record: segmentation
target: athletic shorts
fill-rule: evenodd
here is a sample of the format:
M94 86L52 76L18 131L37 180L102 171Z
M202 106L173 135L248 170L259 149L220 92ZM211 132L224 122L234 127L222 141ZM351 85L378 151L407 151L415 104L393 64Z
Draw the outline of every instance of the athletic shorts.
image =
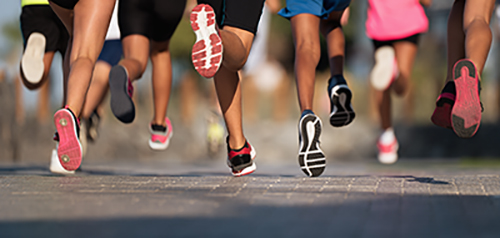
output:
M255 34L257 30L258 25L264 4L264 0L198 0L199 5L203 3L210 5L214 10L216 14L216 19L219 26L221 28L224 26L229 26L245 30Z
M121 60L123 52L122 47L121 40L115 39L117 40L107 40L105 41L102 49L98 59L106 62L112 66L113 66L117 65L120 60Z
M54 13L49 5L27 5L22 8L20 19L20 24L24 42L24 47L26 47L26 42L31 33L36 32L43 34L46 39L46 45L45 52L54 52L59 51L64 57L69 39L69 35L65 27L56 14Z
M183 15L186 3L186 0L120 0L118 6L118 20L122 39L129 35L136 34L145 36L151 40L161 42L169 40L172 36Z
M319 17L323 19L328 19L331 12L336 11L341 11L346 9L350 5L351 0L286 0L286 7L280 10L278 14L288 19L299 14L303 14L305 13L314 15Z
M405 38L392 40L384 41L372 40L375 50L383 46L393 46L394 43L399 42L403 42L403 41L412 43L416 45L418 45L420 34L415 34Z
M75 6L79 0L50 0L50 1L63 8L73 10ZM104 1L106 0L102 0Z

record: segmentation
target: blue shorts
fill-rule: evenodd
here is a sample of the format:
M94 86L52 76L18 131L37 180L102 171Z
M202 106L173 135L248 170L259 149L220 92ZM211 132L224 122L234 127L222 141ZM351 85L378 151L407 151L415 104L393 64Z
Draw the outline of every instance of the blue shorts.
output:
M327 19L330 13L334 11L341 11L346 9L350 5L351 0L286 0L286 7L280 10L278 14L288 19L299 14L307 13L310 14L315 15L323 19Z
M121 60L123 52L122 47L121 41L119 39L115 40L107 40L105 41L101 52L98 59L106 62L112 66L115 66Z

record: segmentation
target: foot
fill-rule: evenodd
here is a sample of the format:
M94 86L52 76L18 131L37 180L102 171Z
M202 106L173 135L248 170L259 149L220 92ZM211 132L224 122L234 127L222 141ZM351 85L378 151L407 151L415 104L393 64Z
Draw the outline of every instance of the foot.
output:
M227 138L227 146L228 152L227 163L230 169L233 176L238 177L247 175L252 173L256 170L256 166L254 162L255 157L256 153L252 146L246 141L245 144L242 148L235 150L230 148L228 140Z
M135 116L135 107L132 99L133 91L133 86L130 80L127 72L125 68L120 65L115 65L111 70L109 76L109 84L111 96L110 101L111 110L117 119L124 123L130 123L134 120Z
M452 128L457 135L462 138L470 138L476 133L479 127L481 119L481 113L482 109L479 94L479 75L473 62L467 59L463 59L456 63L453 69L453 79L455 83L456 91L456 96L454 104L451 111L451 124Z
M148 142L151 149L156 150L165 150L168 146L170 142L170 140L173 134L171 122L167 116L165 119L166 126L151 124L150 123L150 128L151 136Z
M377 90L383 91L389 88L389 87L395 79L397 75L397 67L394 49L390 46L384 46L379 48L375 52L375 63L374 67L371 72L370 77L370 81L373 87Z
M298 156L299 164L302 170L307 176L312 177L316 177L322 174L325 168L326 164L326 158L323 152L320 147L320 143L319 138L321 134L322 126L321 120L316 115L311 113L312 114L306 114L302 116L299 122L299 151Z
M455 103L455 97L456 91L454 82L448 82L442 92L439 96L436 102L436 107L431 117L431 121L436 125L445 128L452 129L451 122L451 112L453 107Z
M378 151L378 159L380 163L385 164L391 164L395 163L398 159L398 155L397 153L399 146L396 138L392 129L387 129L387 130L383 132L379 139L377 143Z
M26 48L23 54L21 61L21 72L26 81L32 84L38 84L42 79L44 71L44 64L43 60L44 56L46 43L46 39L44 35L37 32L35 32L29 35L26 45Z
M219 69L222 62L222 57L223 47L221 37L219 35L214 11L210 5L204 4L200 4L193 8L190 17L191 26L196 36L196 41L192 49L192 61L195 68L203 77L210 78L214 76Z
M69 171L74 171L80 166L82 158L82 147L79 140L79 123L77 119L70 109L65 108L57 111L54 116L54 122L56 129L58 133L59 141L57 152L58 157L61 164L63 168Z
M348 87L345 80L342 75L338 75L332 77L329 81L328 91L330 99L331 110L330 117L330 124L335 127L341 127L349 124L353 121L355 117L355 113L352 107L351 101L352 97L351 91Z

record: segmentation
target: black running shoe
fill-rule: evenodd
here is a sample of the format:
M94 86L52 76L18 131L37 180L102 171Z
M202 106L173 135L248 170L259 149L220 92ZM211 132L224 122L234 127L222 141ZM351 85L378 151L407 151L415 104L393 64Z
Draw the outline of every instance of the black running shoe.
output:
M316 177L322 174L325 168L326 164L326 158L323 152L320 147L320 143L319 138L321 134L322 126L321 120L316 115L312 114L306 114L301 117L299 124L299 151L298 156L299 164L302 170L307 176L312 177Z
M331 106L330 120L330 124L335 127L341 127L349 124L353 121L355 117L355 113L352 107L351 101L352 97L351 91L348 87L344 78L342 75L336 75L331 78L328 83L328 93L330 98Z
M132 100L133 91L133 87L130 80L125 68L120 65L115 65L111 70L109 76L109 83L111 96L110 101L111 110L117 119L124 123L130 123L134 120L135 116L135 108L134 104Z
M254 162L255 157L256 153L252 146L246 141L245 144L242 148L236 150L229 148L228 137L226 141L227 145L228 154L227 163L232 172L233 176L238 177L247 175L252 173L256 170L256 166Z

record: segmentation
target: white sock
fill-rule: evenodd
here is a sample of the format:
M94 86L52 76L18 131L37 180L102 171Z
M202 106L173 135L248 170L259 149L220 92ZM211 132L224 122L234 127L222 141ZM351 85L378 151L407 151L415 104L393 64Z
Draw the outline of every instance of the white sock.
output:
M391 128L389 128L382 132L382 133L379 140L381 144L389 144L396 139L395 137L394 130Z

